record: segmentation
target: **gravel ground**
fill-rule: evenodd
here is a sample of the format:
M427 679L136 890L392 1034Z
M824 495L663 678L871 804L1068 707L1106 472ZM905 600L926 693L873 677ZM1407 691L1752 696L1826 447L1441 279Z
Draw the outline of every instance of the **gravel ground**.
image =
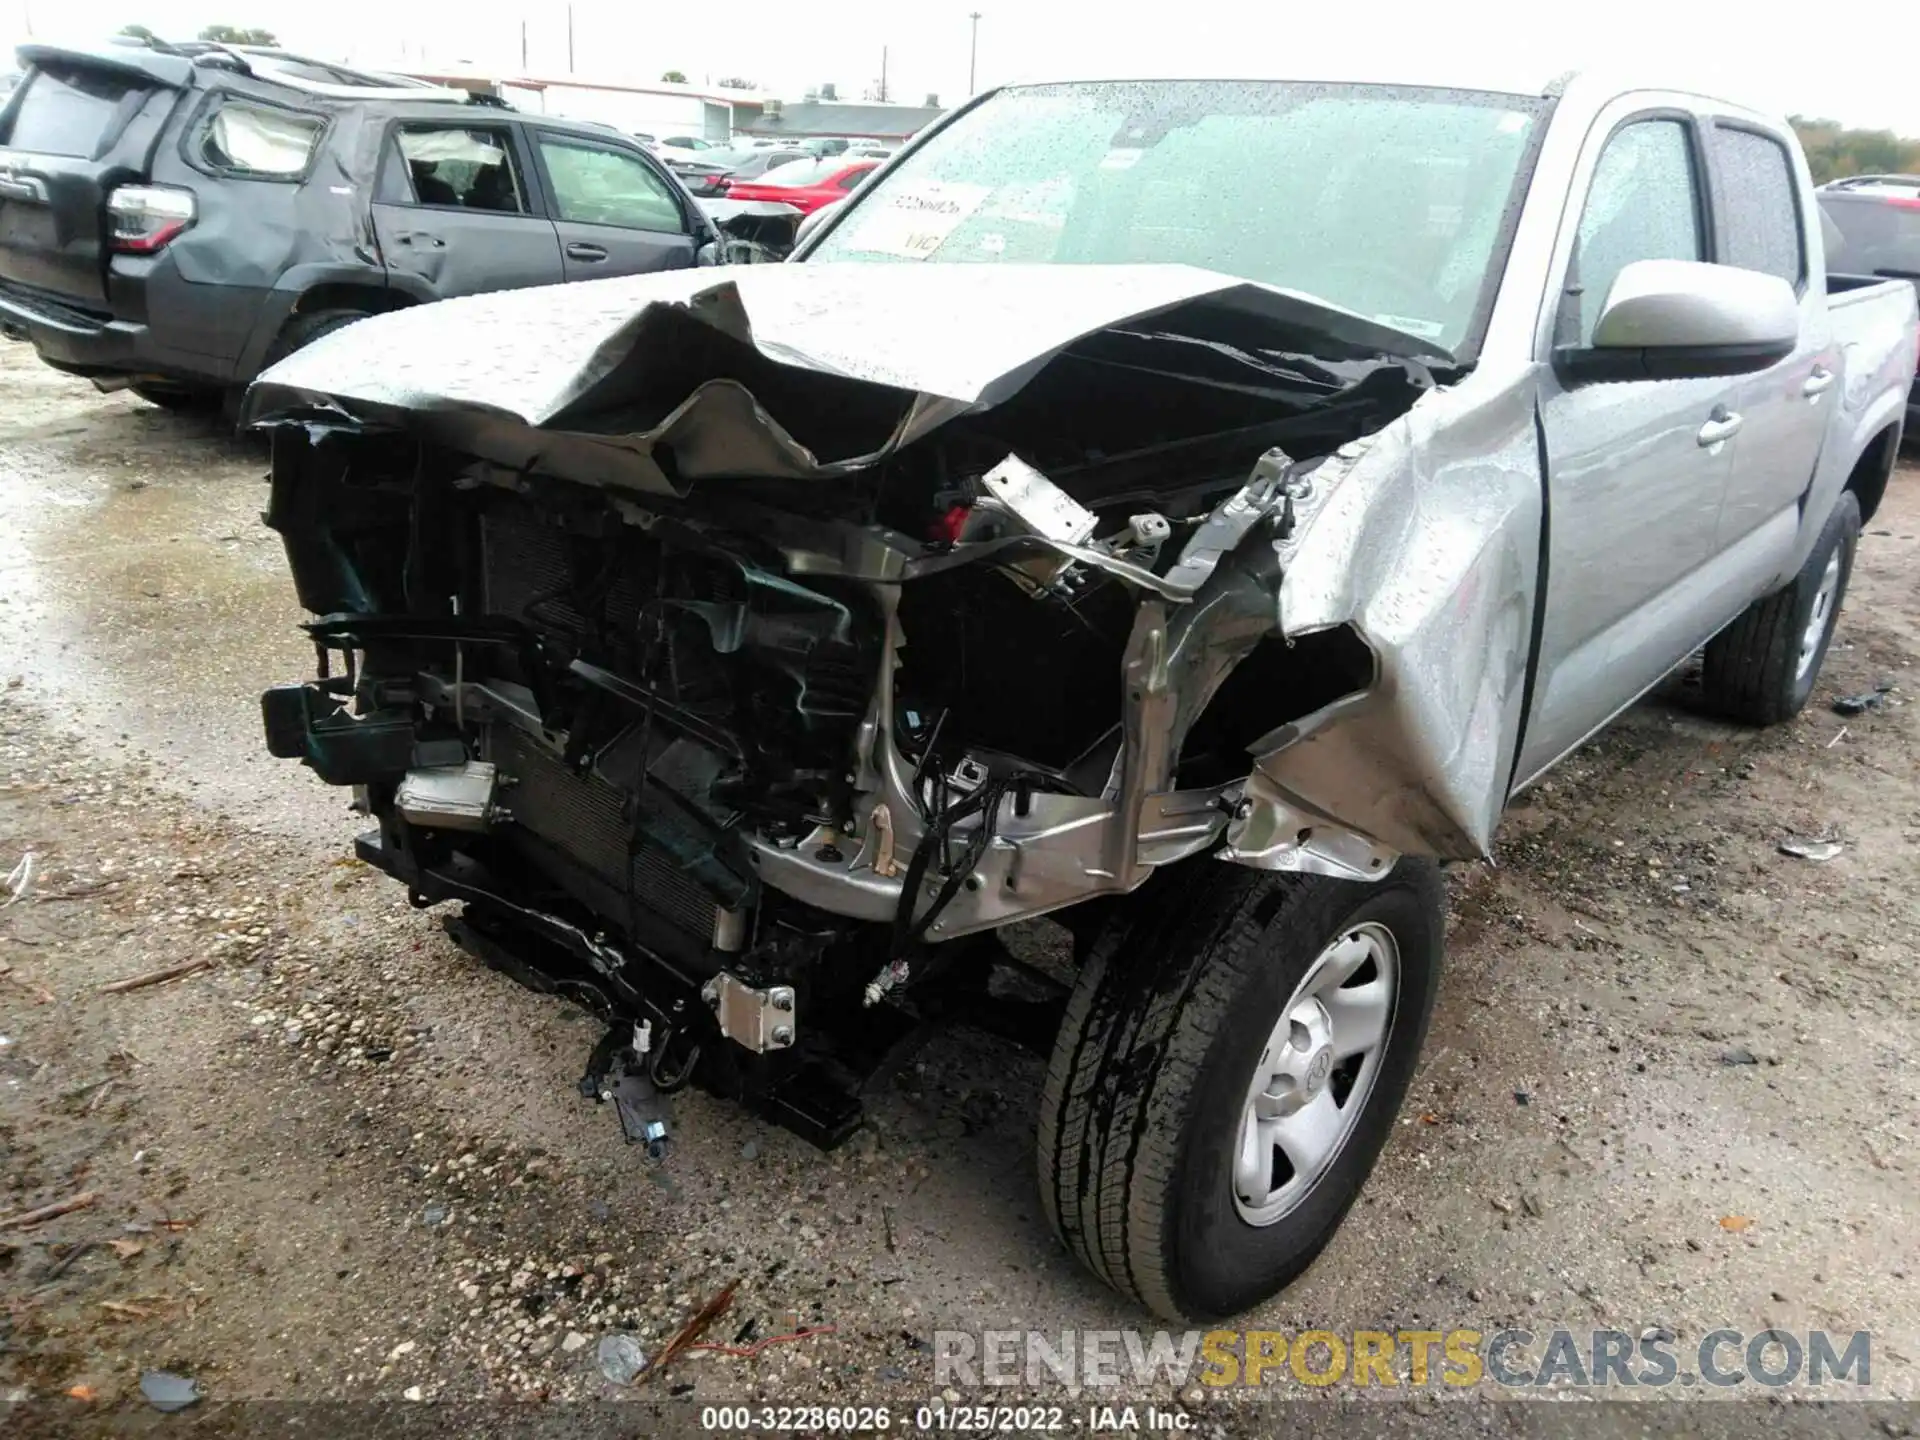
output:
M933 1330L1157 1328L1076 1269L1047 1233L1030 1176L1040 1062L971 1031L939 1036L871 1096L869 1126L831 1156L698 1093L676 1096L677 1148L650 1165L573 1086L596 1032L581 1014L474 965L391 884L353 861L341 795L261 748L257 692L311 669L276 539L260 525L262 455L212 429L60 376L0 345L0 875L32 851L31 887L0 923L0 1218L87 1193L88 1207L0 1234L0 1391L44 1428L138 1404L142 1371L173 1369L218 1401L442 1401L368 1410L472 1434L502 1423L498 1400L654 1399L662 1432L718 1402L918 1405L934 1398ZM1449 976L1404 1121L1345 1230L1306 1278L1244 1323L1253 1329L1667 1327L1685 1348L1711 1329L1873 1332L1872 1396L1920 1399L1920 1020L1913 1001L1920 975L1920 471L1905 469L1863 539L1851 597L1814 704L1792 725L1753 733L1699 715L1682 676L1571 759L1509 814L1495 865L1455 871ZM1364 1412L1368 1433L1552 1433L1564 1412L1484 1388ZM628 1333L651 1354L724 1284L739 1281L732 1308L707 1338L732 1343L818 1329L750 1355L695 1352L632 1388L611 1385L595 1360L603 1337ZM1810 1433L1902 1433L1914 1409L1823 1411L1776 1403L1684 1407L1687 1434L1800 1421ZM1182 1407L1202 1433L1245 1434L1277 1421L1254 1400L1311 1393L1289 1379L1257 1398L1140 1383L1098 1399ZM1784 836L1837 836L1844 850L1823 864L1778 853ZM189 961L191 975L114 995L101 985ZM1878 709L1842 720L1831 700L1890 685ZM1306 1412L1330 1424L1353 1413L1326 1393ZM582 1419L636 1410L516 1409ZM1634 1405L1618 1425L1639 1433L1654 1413ZM1624 1408L1585 1407L1595 1433Z

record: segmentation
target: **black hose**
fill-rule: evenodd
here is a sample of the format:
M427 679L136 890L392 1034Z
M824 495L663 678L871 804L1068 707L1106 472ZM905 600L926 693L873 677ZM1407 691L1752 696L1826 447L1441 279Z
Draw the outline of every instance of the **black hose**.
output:
M991 843L999 805L1013 779L992 779L970 794L938 811L919 843L902 882L902 890L893 921L890 946L890 958L900 958L910 946L921 941L942 912L948 907ZM949 835L954 824L977 812L982 814L982 822L958 865L945 866L946 881L924 913L915 920L915 903L937 847L944 856Z

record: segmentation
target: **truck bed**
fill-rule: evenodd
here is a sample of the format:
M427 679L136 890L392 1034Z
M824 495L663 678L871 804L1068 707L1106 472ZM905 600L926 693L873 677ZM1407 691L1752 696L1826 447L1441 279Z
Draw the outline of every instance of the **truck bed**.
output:
M1904 372L1911 377L1916 358L1913 348L1917 310L1920 306L1920 283L1900 278L1835 274L1828 276L1829 309L1836 339L1846 351L1847 409L1854 410L1863 397L1881 394L1894 377ZM1920 424L1920 378L1909 378L1905 419L1909 441Z

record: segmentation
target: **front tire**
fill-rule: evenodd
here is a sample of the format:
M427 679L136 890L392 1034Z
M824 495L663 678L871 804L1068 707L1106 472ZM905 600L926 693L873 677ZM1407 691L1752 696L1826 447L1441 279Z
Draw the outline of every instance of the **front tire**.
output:
M1437 989L1444 927L1444 886L1435 863L1408 859L1376 883L1257 873L1199 861L1154 878L1126 907L1135 924L1113 928L1091 948L1065 1014L1043 1092L1037 1143L1043 1203L1057 1234L1095 1274L1163 1317L1201 1322L1235 1314L1274 1294L1303 1272L1329 1242L1373 1167L1411 1080Z
M1707 703L1728 718L1751 725L1770 725L1789 719L1803 708L1812 692L1831 641L1850 576L1861 525L1857 498L1851 491L1842 493L1801 569L1785 587L1756 601L1706 646L1701 686Z

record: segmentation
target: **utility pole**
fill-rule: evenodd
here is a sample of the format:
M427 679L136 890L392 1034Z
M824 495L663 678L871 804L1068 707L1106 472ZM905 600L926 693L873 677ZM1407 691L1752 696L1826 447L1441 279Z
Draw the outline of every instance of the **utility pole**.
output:
M523 19L520 26L520 48L521 70L523 77L528 73L528 31L527 22Z
M573 7L570 3L567 7L567 36L568 58L568 73L573 75L575 68L574 28Z
M883 45L878 97L880 102L885 103L888 99L887 79L888 61L888 47Z
M977 55L977 45L978 25L981 18L981 12L975 11L969 14L971 29L969 72L969 95L976 93Z

